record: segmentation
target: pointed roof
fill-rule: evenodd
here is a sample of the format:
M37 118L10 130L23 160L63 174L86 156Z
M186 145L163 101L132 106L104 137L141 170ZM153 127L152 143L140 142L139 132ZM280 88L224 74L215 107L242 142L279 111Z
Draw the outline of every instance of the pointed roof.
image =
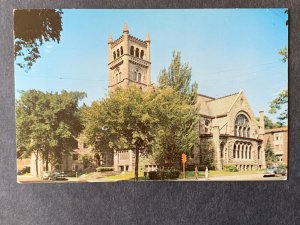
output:
M112 35L110 34L108 38L108 42L109 44L113 42Z
M200 105L200 114L214 117L217 116L227 114L227 113L231 108L238 98L242 91L240 91L240 92L225 96L215 99L214 98L202 95L198 95L198 102Z
M150 42L150 36L148 32L147 32L145 40L146 42Z
M126 22L124 22L123 33L129 33L129 30Z

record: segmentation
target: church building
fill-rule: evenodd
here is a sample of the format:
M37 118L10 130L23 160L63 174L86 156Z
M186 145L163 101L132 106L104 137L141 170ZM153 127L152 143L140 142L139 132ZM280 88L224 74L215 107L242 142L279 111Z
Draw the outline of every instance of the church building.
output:
M204 156L211 152L213 159L213 167L221 171L225 165L232 164L236 166L240 170L250 170L260 168L265 168L264 149L263 143L264 127L264 114L260 111L260 117L258 122L251 108L243 91L237 93L219 98L214 98L199 94L198 99L200 120L199 129L199 138L193 153L189 158L190 163L203 166L207 163ZM144 41L129 34L129 30L125 22L122 35L114 41L110 35L108 39L108 85L109 91L113 91L117 87L125 88L131 84L136 84L143 90L151 85L150 38L148 33ZM118 152L114 154L114 168L118 171L132 171L134 168L134 154L131 150L123 152ZM146 170L154 170L158 167L152 160L145 164Z

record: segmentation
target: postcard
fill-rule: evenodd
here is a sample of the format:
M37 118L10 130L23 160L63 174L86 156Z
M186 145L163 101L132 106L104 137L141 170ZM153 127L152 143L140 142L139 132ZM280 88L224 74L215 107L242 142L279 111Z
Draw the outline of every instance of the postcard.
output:
M288 171L288 10L283 8L258 9L50 9L15 9L14 14L15 78L17 177L17 183L45 183L143 181L250 181L286 180Z

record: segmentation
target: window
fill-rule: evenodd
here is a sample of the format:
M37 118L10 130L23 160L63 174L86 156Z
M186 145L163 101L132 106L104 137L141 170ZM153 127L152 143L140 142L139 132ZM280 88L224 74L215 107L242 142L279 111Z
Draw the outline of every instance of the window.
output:
M114 50L113 55L114 59L116 59L116 54Z
M74 164L72 164L72 171L78 171L78 165Z
M247 117L243 114L239 114L236 119L234 129L235 127L234 133L236 136L245 137L250 137L250 132L249 121Z
M139 69L138 68L134 70L133 76L133 80L138 82L142 82L142 75Z
M205 120L205 133L208 133L210 129L210 121L209 120Z
M119 57L120 56L120 52L118 48L117 53L117 57Z
M130 55L134 55L134 48L135 47L131 46L130 51Z
M123 55L123 47L121 45L120 50L120 54Z
M78 159L78 154L73 154L72 157L73 161L77 161Z
M140 58L143 59L144 55L144 52L145 51L141 50Z
M122 74L119 68L116 68L115 73L115 75L116 83L121 82L122 78Z
M249 159L251 159L251 146L249 146Z
M233 151L233 158L236 158L236 144L234 144Z
M258 147L258 160L260 160L261 148L262 147Z
M220 145L220 152L221 158L224 158L224 154L225 144L222 142Z
M135 56L138 57L139 57L139 48L136 48L135 52Z

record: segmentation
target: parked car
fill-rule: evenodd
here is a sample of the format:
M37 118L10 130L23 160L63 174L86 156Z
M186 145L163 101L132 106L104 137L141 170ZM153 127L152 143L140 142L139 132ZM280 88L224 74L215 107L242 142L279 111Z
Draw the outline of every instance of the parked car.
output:
M51 179L54 180L66 180L66 174L65 176L64 172L63 172L55 171L57 172L53 172L51 176Z
M29 166L25 166L22 170L18 171L17 175L23 175L27 173L30 173L30 167Z
M286 174L286 168L280 167L272 167L268 168L264 174L264 177L269 177L279 175L285 176Z
M44 171L42 174L42 180L50 180L51 176L52 176L51 172L47 171Z

